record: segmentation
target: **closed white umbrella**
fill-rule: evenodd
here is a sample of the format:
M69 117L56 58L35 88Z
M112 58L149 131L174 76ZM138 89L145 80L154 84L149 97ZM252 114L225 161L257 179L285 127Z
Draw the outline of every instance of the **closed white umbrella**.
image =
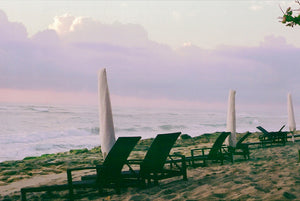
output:
M99 109L100 131L100 138L101 150L103 154L103 158L105 158L114 144L116 140L115 139L115 135L113 119L111 105L110 96L107 82L106 69L104 68L100 70L99 69L98 75L99 105Z
M292 135L292 139L293 143L295 141L294 138L294 131L296 131L296 124L294 116L294 112L293 108L292 97L290 93L288 93L288 105L287 103L288 107L288 122L289 130L291 131Z
M236 145L236 120L235 103L235 97L236 91L232 90L229 91L228 103L227 120L227 126L226 131L231 133L227 138L225 142L227 146L235 147Z

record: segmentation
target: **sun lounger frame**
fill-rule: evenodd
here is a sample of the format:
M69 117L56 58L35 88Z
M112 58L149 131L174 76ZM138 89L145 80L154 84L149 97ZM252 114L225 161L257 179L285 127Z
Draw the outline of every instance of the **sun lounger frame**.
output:
M259 134L259 139L261 143L261 146L264 147L268 145L285 145L287 141L287 133L289 132L283 132L282 130L285 126L286 125L282 126L280 130L276 132L268 132L267 130L260 126L256 127L258 129L263 133L260 136Z
M152 184L157 185L160 180L177 176L182 176L183 180L187 180L187 176L186 163L185 156L177 153L170 155L170 151L177 139L181 132L175 132L177 133L158 134L150 146L143 160L128 160L128 165L131 170L126 173L128 174L124 173L124 177L130 180L134 180L141 186L146 186ZM138 170L133 168L134 164L138 166Z
M34 187L26 187L21 189L21 197L22 201L27 201L26 193L31 192L54 191L59 191L68 190L70 200L74 200L74 189L85 188L94 188L101 192L104 187L114 188L118 194L120 192L121 184L122 180L121 171L130 153L141 137L119 137L105 159L102 165L98 165L93 167L85 167L71 168L67 169L67 178L68 182L67 184L53 185L49 185ZM96 177L92 179L77 181L73 181L72 176L72 172L82 170L86 170L89 169L96 169L97 173Z
M223 145L223 144L225 140L230 134L230 132L222 132L218 137L211 148L200 148L192 149L191 152L191 157L187 159L191 160L191 165L194 167L201 166L199 165L205 166L207 165L207 161L210 160L214 162L220 162L222 166L225 159L229 159L232 163L233 161L232 153L228 150L228 147ZM202 161L202 164L196 163L196 161Z

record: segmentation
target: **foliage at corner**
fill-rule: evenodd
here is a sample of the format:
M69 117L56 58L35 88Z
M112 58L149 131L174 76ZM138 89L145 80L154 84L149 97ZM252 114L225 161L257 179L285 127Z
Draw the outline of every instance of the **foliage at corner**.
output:
M280 17L282 23L285 24L286 24L286 26L294 27L296 25L300 25L300 14L296 15L295 16L295 11L300 11L300 9L291 9L291 7L290 8L289 6L285 12L281 9L284 15L282 16L284 17ZM299 0L294 1L300 5L300 0Z

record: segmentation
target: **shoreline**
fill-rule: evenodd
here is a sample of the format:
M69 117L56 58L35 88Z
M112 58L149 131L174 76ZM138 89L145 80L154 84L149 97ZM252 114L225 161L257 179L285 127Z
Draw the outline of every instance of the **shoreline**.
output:
M156 199L164 200L168 198L174 200L197 199L197 196L202 199L281 199L286 199L290 196L300 200L300 163L297 163L298 159L298 151L300 148L300 141L294 143L289 142L284 146L259 149L251 149L250 161L237 159L233 164L227 162L222 166L215 164L209 164L208 167L188 168L188 181L185 182L177 178L162 181L160 186L142 190L142 194L138 189L131 188L126 190L120 195L109 195L112 200L147 200L148 194L153 194L150 199ZM16 161L5 161L0 163L1 170L0 181L0 199L18 200L21 187L46 184L54 184L66 182L66 169L70 167L76 167L93 166L102 162L102 155L100 152L100 146L90 150L84 149L54 154L47 154L37 157L27 157L22 160ZM213 133L185 139L178 139L171 152L179 152L188 156L191 148L210 147L219 133ZM145 139L140 141L130 156L130 158L142 158L152 139ZM187 192L192 191L191 195L187 195L184 191L179 195L163 192L173 188L173 186L179 189L184 188ZM258 141L257 135L260 133L253 133L246 141L251 142ZM95 194L95 200L106 198L97 194ZM201 186L205 189L210 189L206 192L198 187ZM247 194L238 191L243 190L249 191ZM228 193L229 189L237 194ZM275 184L277 191L272 188ZM238 133L237 138L243 135ZM191 189L187 190L189 184ZM173 189L175 193L179 190ZM261 192L268 195L261 195ZM38 193L40 196L44 193ZM158 195L162 195L162 199ZM256 198L254 194L258 194Z

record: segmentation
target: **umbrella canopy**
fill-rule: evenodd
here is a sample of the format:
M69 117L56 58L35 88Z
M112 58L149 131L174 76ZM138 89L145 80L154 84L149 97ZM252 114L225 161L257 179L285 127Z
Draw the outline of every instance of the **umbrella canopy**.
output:
M294 112L293 108L292 97L290 93L288 93L288 123L289 129L292 133L292 140L294 143L294 137L293 133L296 129L296 124L294 116Z
M228 103L227 120L227 126L226 131L231 133L227 138L225 142L228 146L236 147L236 120L235 103L235 97L236 91L232 90L229 91Z
M103 158L105 158L114 144L116 140L115 139L115 135L113 119L111 105L110 96L107 82L106 69L104 68L98 71L98 79L99 101L99 109L100 131L100 138L101 150L103 154Z

